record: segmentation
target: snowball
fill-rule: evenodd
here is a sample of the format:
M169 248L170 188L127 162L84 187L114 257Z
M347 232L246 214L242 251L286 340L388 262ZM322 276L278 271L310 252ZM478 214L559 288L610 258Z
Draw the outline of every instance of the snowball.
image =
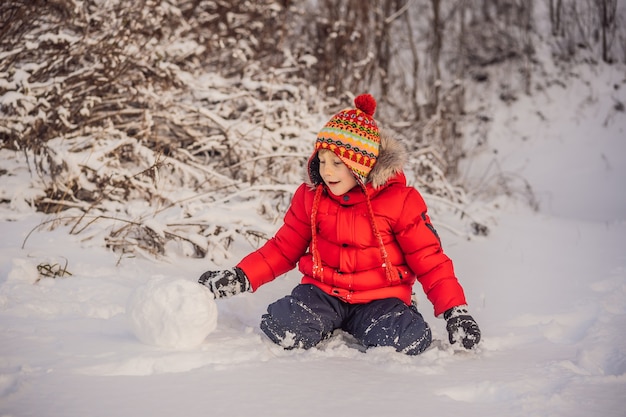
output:
M217 308L213 295L207 288L194 282L182 279L162 278L155 278L135 289L129 298L127 305L126 313L134 333L139 340L147 344L161 347L181 349L197 347L216 328L218 315Z

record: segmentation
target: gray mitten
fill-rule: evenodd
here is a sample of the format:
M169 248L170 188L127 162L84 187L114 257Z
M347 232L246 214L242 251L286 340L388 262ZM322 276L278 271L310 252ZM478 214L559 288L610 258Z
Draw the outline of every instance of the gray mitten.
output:
M465 349L472 349L478 344L481 338L481 332L476 322L469 313L466 305L454 307L444 312L444 318L447 322L447 329L449 336L449 340L451 344L458 342L462 344Z
M227 298L243 292L251 292L251 287L250 283L244 272L240 269L236 267L228 270L208 271L202 274L198 281L201 284L209 288L216 298Z

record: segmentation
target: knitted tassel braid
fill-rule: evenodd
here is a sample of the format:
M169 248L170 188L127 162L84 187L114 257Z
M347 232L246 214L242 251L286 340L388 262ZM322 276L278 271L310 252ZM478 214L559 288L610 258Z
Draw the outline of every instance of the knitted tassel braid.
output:
M323 190L323 185L318 185L316 189L313 204L311 216L311 230L312 232L311 249L313 260L313 278L320 280L322 282L324 281L323 272L323 266L319 252L317 248L317 230L316 221L319 204Z
M389 260L388 254L385 247L381 236L377 226L376 226L374 214L370 199L366 191L363 186L363 191L365 192L366 200L370 222L371 222L372 230L378 243L383 263L381 265L385 270L387 280L389 283L393 282L394 278L393 272L394 268L392 264Z

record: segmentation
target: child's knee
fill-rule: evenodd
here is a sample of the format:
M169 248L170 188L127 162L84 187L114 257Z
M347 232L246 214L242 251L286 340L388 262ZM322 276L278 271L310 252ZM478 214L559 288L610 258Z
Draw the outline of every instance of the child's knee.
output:
M397 351L410 355L416 355L421 353L429 347L432 342L432 333L430 328L421 315L417 311L406 308L401 311L393 311L386 314L371 323L363 333L361 337L362 342L366 347L385 346L389 346L394 347Z
M403 340L399 341L397 349L400 352L410 355L418 355L427 349L432 344L432 333L430 328L426 322L423 322L423 328L417 330L417 331L409 333L405 333Z
M318 316L299 301L290 297L286 297L272 304L268 308L268 313L263 315L260 324L261 330L275 343L286 349L292 349L297 348L308 349L316 345L330 334L324 327L321 317Z

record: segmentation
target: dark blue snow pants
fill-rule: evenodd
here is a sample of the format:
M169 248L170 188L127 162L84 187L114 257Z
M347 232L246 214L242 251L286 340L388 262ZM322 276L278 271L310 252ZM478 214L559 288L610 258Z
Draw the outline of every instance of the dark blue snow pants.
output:
M432 342L431 330L415 307L407 305L399 299L391 298L376 300L366 304L350 304L325 293L315 286L302 284L295 287L291 294L269 305L267 311L262 317L260 328L271 340L287 349L298 348L309 349L330 336L335 329L341 329L351 334L365 347L390 346L401 352L411 355L416 355L424 351Z

